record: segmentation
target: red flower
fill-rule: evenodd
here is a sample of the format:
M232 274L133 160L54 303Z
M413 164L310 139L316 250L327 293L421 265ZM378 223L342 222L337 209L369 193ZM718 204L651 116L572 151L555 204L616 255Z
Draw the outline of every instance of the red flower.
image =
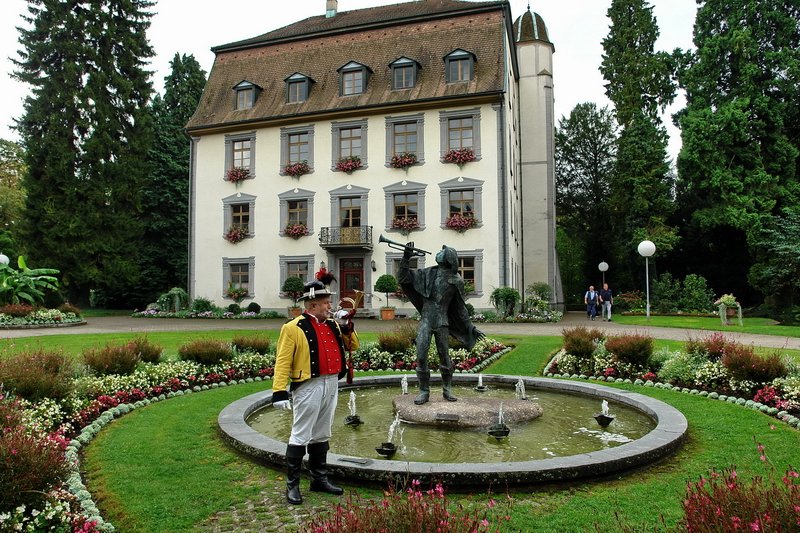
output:
M452 149L445 154L443 158L446 163L455 163L460 167L467 163L475 160L475 154L471 147L463 147L462 148Z
M233 167L226 172L226 177L229 181L233 183L237 183L246 179L250 177L250 172L248 168L242 167Z

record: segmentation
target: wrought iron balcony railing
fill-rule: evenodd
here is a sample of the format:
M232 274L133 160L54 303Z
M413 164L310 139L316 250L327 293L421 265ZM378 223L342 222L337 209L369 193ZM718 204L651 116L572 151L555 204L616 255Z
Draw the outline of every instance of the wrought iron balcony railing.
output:
M334 227L324 227L320 228L319 237L321 247L358 247L372 249L372 226L362 226L350 227L336 226Z

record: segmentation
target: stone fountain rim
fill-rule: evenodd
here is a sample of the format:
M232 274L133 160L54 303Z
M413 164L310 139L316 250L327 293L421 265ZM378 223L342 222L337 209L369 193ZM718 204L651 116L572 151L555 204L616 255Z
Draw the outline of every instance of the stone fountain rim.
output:
M516 462L494 463L433 463L367 458L328 453L329 473L340 478L379 482L401 479L417 479L423 482L442 481L452 485L487 485L491 483L522 484L560 481L601 476L646 465L669 455L678 449L687 436L688 422L679 410L659 400L634 392L613 388L595 383L523 376L482 374L484 382L514 386L521 378L527 389L545 389L617 401L644 413L656 422L656 427L640 438L617 447L569 456ZM226 406L218 416L218 426L225 441L234 448L255 458L281 467L285 466L285 443L257 432L246 423L247 416L272 402L272 389L246 396ZM355 378L353 385L340 384L340 391L361 387L398 384L404 374L379 376ZM452 381L469 385L477 379L473 374L455 374ZM406 374L410 384L416 381L416 376ZM441 379L438 375L430 379L435 383Z

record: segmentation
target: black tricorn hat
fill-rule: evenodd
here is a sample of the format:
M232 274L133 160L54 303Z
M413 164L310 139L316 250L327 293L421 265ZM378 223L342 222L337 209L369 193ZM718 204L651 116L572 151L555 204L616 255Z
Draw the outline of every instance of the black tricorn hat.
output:
M299 299L304 300L312 300L319 297L326 296L330 296L334 294L320 281L316 280L309 282L304 285L304 295Z

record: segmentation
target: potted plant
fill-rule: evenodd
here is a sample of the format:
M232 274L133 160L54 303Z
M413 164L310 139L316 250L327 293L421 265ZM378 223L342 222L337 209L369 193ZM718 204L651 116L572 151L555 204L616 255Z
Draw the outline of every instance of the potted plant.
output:
M730 323L730 318L736 316L738 310L740 320L741 318L741 309L739 304L733 294L724 294L713 304L719 306L719 311L720 317L724 324L729 325Z
M237 183L242 181L250 177L250 172L248 168L242 167L233 167L227 170L226 175L227 180L233 183Z
M234 300L238 304L246 297L249 295L249 290L244 287L237 287L230 283L226 291L226 296Z
M246 228L239 225L232 225L223 237L232 244L236 244L247 238L248 232Z
M389 293L394 293L399 290L399 286L395 277L390 274L384 274L379 276L374 285L374 290L385 294L386 300L386 305L381 308L381 320L392 320L395 316L395 308L388 305L389 301Z
M460 167L467 163L475 160L475 154L471 147L461 147L463 148L452 149L445 153L443 160L447 163L452 163L456 164Z
M310 168L307 161L305 160L300 162L288 163L284 168L284 173L293 177L298 178L301 176L310 172Z
M301 310L298 304L298 299L304 294L304 281L299 277L295 276L291 276L286 278L282 286L282 292L281 296L291 298L293 301L293 306L288 307L288 313L290 317L294 317L300 314Z
M419 220L415 217L397 217L392 220L391 225L391 229L397 229L403 235L408 235L412 231L419 228Z
M359 156L352 155L354 156L349 156L340 158L336 165L337 170L345 172L349 174L358 169L362 167L362 163Z
M457 213L453 213L446 219L445 226L460 233L462 233L469 229L474 227L478 224L478 220L474 216Z
M417 157L415 153L409 152L404 152L402 153L393 155L391 159L390 163L393 168L406 169L411 166L417 163Z
M296 239L298 239L301 237L309 235L309 231L307 226L302 223L296 223L292 224L288 224L285 229L284 234L289 237Z

